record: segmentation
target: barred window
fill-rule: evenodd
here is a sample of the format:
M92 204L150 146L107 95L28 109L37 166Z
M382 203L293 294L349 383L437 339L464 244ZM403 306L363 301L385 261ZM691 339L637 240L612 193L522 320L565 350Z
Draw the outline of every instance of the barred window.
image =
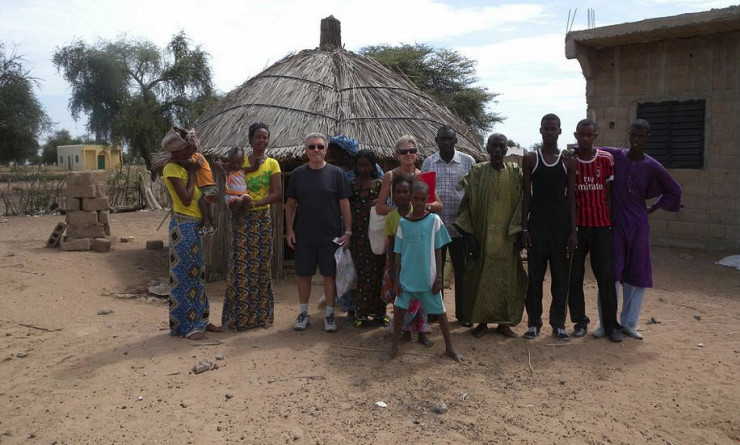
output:
M703 167L705 114L705 100L692 100L690 101L677 101L655 102L638 104L637 111L637 118L644 119L650 123L651 129L651 135L645 146L645 152L663 164L666 168L682 168L699 169Z

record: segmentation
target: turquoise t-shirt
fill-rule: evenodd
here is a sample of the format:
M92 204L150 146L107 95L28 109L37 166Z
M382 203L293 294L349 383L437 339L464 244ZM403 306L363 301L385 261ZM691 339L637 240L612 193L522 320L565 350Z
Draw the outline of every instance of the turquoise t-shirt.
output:
M414 221L401 217L395 237L394 252L401 254L401 267L400 282L402 290L408 292L430 292L436 277L436 262L434 251L451 242L451 238L440 217L432 212L421 219Z

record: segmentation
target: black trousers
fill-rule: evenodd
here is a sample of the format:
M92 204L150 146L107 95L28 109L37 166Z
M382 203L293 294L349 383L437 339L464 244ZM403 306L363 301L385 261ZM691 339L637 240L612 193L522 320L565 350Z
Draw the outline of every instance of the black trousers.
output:
M586 327L590 321L585 312L585 302L583 288L586 255L590 253L591 266L598 285L598 296L602 310L604 327L607 331L618 326L616 314L617 310L617 302L615 286L615 277L613 265L613 248L611 228L607 227L579 227L578 236L578 247L573 255L572 267L568 303L572 322L578 327Z
M551 226L539 227L530 225L529 230L531 245L527 252L528 274L528 287L525 302L528 318L528 326L542 328L543 298L543 283L547 268L549 262L551 283L550 289L552 297L549 313L549 322L553 329L565 328L569 266L569 261L566 254L567 241L570 231L567 226L555 227Z
M442 262L443 271L445 266L448 248L449 250L452 264L454 270L455 284L454 288L455 292L455 317L458 321L462 320L463 308L463 285L464 273L467 265L468 249L464 237L453 237L451 242L441 248Z

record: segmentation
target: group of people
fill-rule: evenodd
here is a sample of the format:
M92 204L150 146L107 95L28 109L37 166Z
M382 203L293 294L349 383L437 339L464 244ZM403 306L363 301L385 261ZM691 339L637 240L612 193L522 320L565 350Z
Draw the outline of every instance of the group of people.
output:
M448 252L454 272L455 320L481 338L493 323L495 333L516 338L513 328L521 322L525 308L528 316L525 339L536 339L542 328L543 281L549 264L552 300L548 314L553 336L560 340L585 336L591 319L586 316L583 283L587 254L598 284L599 327L592 334L620 342L623 334L640 340L637 323L645 288L652 286L648 215L658 209L679 211L681 188L661 164L643 152L650 124L638 119L629 128L630 148L595 148L596 124L587 118L579 122L574 135L578 144L574 151L559 150L560 118L549 113L541 119L542 148L526 154L520 164L504 162L509 142L501 133L487 139L488 162L476 164L474 158L455 149L457 132L450 126L439 127L435 140L439 150L417 168L418 150L414 136L401 136L395 146L398 167L383 173L372 151L358 150L356 142L343 136L330 138L316 132L305 138L305 155L309 162L293 170L286 191L286 243L294 252L300 308L293 328L300 332L310 326L309 303L312 275L321 273L326 307L323 322L325 332L337 332L335 308L338 304L356 326L375 323L394 326L389 359L398 355L398 344L416 332L420 343L429 346L429 323L438 320L449 358L463 360L452 346L443 295L443 272ZM230 266L222 319L224 327L236 331L273 323L273 302L270 275L272 225L268 206L282 198L280 168L276 160L265 156L270 130L259 122L250 126L249 137L253 150L247 158L239 148L229 153L229 163L216 165L227 174L227 200L231 214L229 252ZM208 322L208 300L204 291L200 218L209 213L196 204L203 193L198 176L203 164L194 158L198 139L193 132L175 128L162 143L173 157L164 170L164 179L173 198L173 214L170 226L170 322L172 335L201 339L205 331L223 329ZM357 285L352 291L337 297L335 252L349 248L357 274ZM370 219L385 218L385 255L373 251L369 233ZM623 296L621 318L617 321L617 297L621 288ZM565 327L567 311L575 327L569 335ZM434 171L433 187L419 178ZM527 275L522 262L522 249L527 249ZM386 313L388 303L393 304L393 321ZM657 198L648 208L646 201Z

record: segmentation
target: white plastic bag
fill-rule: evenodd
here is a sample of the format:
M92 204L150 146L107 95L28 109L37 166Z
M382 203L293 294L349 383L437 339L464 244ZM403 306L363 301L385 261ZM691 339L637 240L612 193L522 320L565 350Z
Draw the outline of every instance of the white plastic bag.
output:
M732 255L724 258L716 262L715 264L722 265L727 267L731 267L737 269L735 270L740 270L740 255Z
M353 261L349 249L346 249L339 247L334 254L336 263L336 285L337 295L342 295L349 290L356 288L357 282L357 275Z
M386 245L387 241L385 233L385 220L386 216L377 214L375 205L370 210L370 214L368 232L368 236L370 243L372 252L377 255L383 255L386 251Z

